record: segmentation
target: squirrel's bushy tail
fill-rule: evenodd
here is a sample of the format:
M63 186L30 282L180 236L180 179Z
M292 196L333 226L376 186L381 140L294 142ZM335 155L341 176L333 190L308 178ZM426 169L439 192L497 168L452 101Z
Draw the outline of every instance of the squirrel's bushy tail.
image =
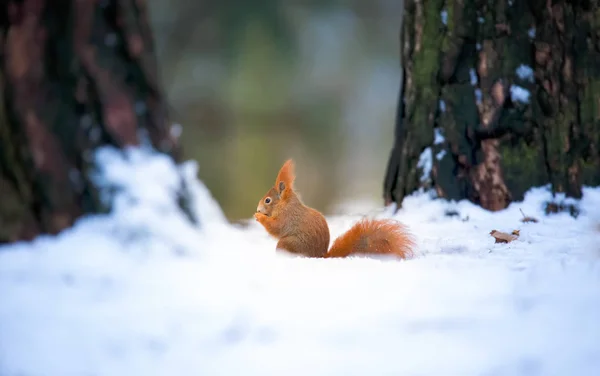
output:
M336 239L325 257L329 258L338 257L346 257L352 254L367 254L394 255L400 258L405 259L413 256L413 250L415 243L406 226L396 220L390 219L363 219L358 222L345 233Z

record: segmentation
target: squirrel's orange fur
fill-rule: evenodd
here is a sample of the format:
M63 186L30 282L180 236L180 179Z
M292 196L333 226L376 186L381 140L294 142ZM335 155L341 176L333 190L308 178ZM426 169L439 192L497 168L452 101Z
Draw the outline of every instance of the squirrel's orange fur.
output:
M363 254L394 255L402 259L412 256L414 244L412 237L405 226L396 220L388 219L362 219L342 235L335 240L332 246L328 251L330 235L328 226L324 216L316 210L304 205L294 190L293 184L295 179L294 164L292 160L287 160L281 168L274 185L259 202L254 218L262 224L268 233L278 239L277 248L293 253L311 257L329 258L334 257L346 257L352 254Z

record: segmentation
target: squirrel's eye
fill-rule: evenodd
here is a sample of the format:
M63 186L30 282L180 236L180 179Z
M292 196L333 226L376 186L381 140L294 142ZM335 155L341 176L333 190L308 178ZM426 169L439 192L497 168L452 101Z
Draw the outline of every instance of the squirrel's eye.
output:
M268 197L265 199L265 203L268 204L272 203L271 202L271 198L269 197Z

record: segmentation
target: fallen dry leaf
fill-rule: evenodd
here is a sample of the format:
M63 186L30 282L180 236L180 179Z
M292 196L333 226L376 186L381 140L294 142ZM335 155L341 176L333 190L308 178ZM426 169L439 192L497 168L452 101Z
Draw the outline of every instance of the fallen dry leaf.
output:
M523 216L524 217L520 220L525 223L531 222L536 223L539 221L536 218L528 216L525 215L521 209L519 209L521 212Z
M517 239L519 235L519 230L513 230L511 234L494 230L493 229L490 233L491 236L495 238L495 243L508 243L512 241Z

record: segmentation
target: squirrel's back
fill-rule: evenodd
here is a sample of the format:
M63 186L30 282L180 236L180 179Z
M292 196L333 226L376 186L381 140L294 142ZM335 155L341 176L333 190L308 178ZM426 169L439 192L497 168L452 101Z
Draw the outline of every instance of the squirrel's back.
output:
M330 249L326 257L330 258L335 257L346 257L352 254L369 254L394 255L400 258L405 259L412 256L415 243L407 228L400 222L390 219L362 219L347 231L336 239Z
M279 238L277 248L286 250L293 253L300 254L310 257L323 257L327 254L330 238L329 229L325 217L315 209L308 207L297 201L293 208L294 215L288 212L282 215L281 220L288 224L288 228Z

